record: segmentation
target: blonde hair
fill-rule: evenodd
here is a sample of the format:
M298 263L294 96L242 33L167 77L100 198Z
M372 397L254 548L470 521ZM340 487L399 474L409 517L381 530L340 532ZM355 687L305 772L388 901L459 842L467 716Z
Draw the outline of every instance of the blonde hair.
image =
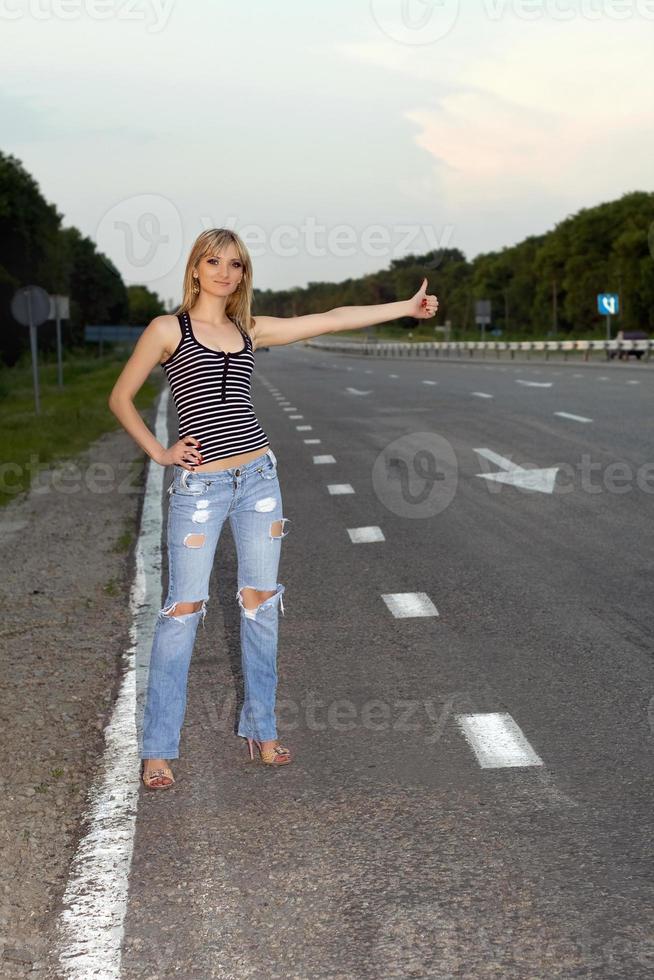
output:
M247 248L238 233L226 228L216 228L203 231L194 242L188 258L184 275L182 302L175 314L189 312L197 301L200 294L193 291L193 273L201 259L208 255L216 255L226 246L233 244L237 251L238 257L242 264L243 276L237 290L228 297L225 311L227 316L235 321L239 327L250 335L252 323L251 309L252 297L252 264Z

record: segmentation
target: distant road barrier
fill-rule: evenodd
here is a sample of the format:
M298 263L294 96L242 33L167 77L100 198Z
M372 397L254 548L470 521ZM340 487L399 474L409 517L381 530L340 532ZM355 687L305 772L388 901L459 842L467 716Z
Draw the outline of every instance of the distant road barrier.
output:
M106 325L85 325L84 340L87 342L117 341L122 342L135 342L144 330L146 326L124 325Z
M583 353L583 360L588 361L592 351L605 351L607 360L624 352L637 352L638 359L649 361L651 352L654 348L654 340L570 340L552 341L492 342L419 341L413 342L385 342L338 340L334 338L325 339L321 337L303 342L309 346L337 352L381 356L447 357L453 354L468 354L469 358L480 352L482 358L494 353L498 359L503 352L508 352L512 360L517 352L527 353L527 358L531 352L544 352L546 361L550 353L563 352L565 361L570 353Z

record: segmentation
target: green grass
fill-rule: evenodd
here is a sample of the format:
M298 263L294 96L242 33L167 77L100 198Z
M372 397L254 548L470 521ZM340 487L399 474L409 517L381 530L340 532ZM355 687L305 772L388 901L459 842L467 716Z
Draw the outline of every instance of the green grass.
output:
M108 408L107 401L111 390L128 356L128 352L105 352L101 359L98 355L77 352L65 354L63 364L63 388L58 387L56 357L39 358L40 414L36 415L31 363L29 356L10 368L0 366L0 507L15 497L17 492L27 490L40 469L56 465L74 457L102 435L123 428ZM154 371L136 396L135 405L144 418L159 390Z

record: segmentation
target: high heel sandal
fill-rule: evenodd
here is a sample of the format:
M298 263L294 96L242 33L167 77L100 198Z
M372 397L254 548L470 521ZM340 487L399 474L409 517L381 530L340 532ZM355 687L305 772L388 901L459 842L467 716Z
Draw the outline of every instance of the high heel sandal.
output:
M268 748L262 748L262 744L259 740L247 737L250 759L254 760L253 749L253 743L257 745L261 759L266 764L279 766L288 764L293 760L289 749L277 744Z
M175 782L172 771L168 766L161 767L145 771L145 759L142 762L141 774L143 783L148 789L157 790L162 790L169 789ZM163 784L153 785L152 780L162 777L167 778L170 782Z

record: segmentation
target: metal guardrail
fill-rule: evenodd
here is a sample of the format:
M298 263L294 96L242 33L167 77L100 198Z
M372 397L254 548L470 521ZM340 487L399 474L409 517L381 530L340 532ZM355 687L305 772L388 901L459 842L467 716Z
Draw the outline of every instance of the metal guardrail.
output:
M129 341L136 342L141 334L144 330L146 326L128 325L115 325L86 325L84 331L84 339L86 342L99 341Z
M503 352L508 352L513 359L516 352L544 352L546 361L550 353L564 352L564 361L570 353L583 353L583 359L587 361L593 351L605 351L607 359L622 352L642 351L641 359L648 361L654 348L654 340L563 340L559 341L483 342L427 341L405 342L340 341L333 339L312 339L304 342L308 345L339 352L353 352L354 348L358 354L382 356L408 356L425 357L467 353L472 358L476 352L481 352L483 357L488 353L495 353L498 359Z

